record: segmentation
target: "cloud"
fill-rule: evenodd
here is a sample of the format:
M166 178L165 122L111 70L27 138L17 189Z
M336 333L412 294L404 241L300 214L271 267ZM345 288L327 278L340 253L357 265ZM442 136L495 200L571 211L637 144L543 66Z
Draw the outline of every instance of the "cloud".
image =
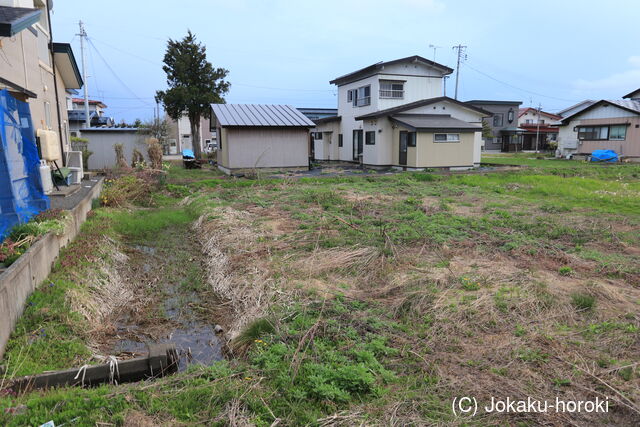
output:
M625 93L632 89L636 89L640 84L640 56L632 56L628 58L628 62L631 67L632 68L625 71L615 73L603 78L591 80L582 79L574 80L573 85L574 89L581 91L594 91L601 90L612 91L612 90L624 92Z

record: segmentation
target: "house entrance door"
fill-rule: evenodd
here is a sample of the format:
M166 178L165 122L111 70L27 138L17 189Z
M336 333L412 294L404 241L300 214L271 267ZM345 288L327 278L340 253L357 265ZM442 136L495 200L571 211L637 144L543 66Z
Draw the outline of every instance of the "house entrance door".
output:
M404 131L401 131L399 135L399 164L402 165L406 165L407 163L408 132Z
M353 130L353 160L355 161L359 161L361 156L363 152L363 130Z

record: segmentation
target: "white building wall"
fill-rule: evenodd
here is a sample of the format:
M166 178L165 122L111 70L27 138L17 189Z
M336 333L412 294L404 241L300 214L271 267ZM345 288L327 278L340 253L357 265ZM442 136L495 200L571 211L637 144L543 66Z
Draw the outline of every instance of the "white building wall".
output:
M339 160L348 161L353 161L353 130L358 129L362 129L362 122L354 120L356 116L370 113L378 110L378 97L373 95L378 93L379 88L377 76L373 76L338 87L338 115L341 116L340 128L343 135L343 147L339 147ZM371 105L359 107L354 106L352 102L347 102L347 92L352 89L356 89L366 85L371 85Z
M530 124L537 124L538 116L537 112L533 111L529 111L518 118L518 125L527 124L528 119ZM548 116L543 113L540 114L540 119L543 120L545 125L550 124L557 124L560 122L554 118Z
M588 119L615 118L624 117L635 117L638 115L636 114L610 104L604 104L606 105L601 105L583 113L579 114L579 119L583 120Z
M354 117L420 100L442 96L443 86L442 72L419 63L406 63L387 66L378 74L347 84L338 87L338 114L341 118L340 131L343 135L343 146L339 150L339 159L345 161L353 161L353 131L360 129L365 131L362 121L356 121ZM380 80L395 80L404 81L404 97L400 99L379 98ZM358 107L347 101L347 92L352 89L357 89L366 85L371 85L371 102L369 106ZM372 153L377 150L372 146L363 145L363 161L369 164L391 164L388 154ZM371 159L371 163L366 160Z

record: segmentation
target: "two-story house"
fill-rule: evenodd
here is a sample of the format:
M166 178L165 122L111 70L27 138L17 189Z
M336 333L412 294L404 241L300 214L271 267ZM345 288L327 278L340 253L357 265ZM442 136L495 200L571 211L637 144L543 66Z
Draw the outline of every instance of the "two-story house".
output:
M80 136L82 129L86 127L86 121L84 105L84 99L72 97L67 97L67 111L69 119L69 125L71 136ZM90 127L111 127L115 125L114 119L105 115L105 110L108 106L101 101L89 99L88 102Z
M518 112L521 101L487 100L471 100L466 103L490 112L492 115L484 120L483 150L488 151L494 151L498 150L503 152L516 151L519 147L521 143L520 132L518 128Z
M533 108L528 107L519 109L518 122L518 126L522 131L522 150L528 151L545 150L549 150L549 142L557 140L558 126L562 117L558 115Z
M69 126L66 104L67 89L79 89L83 83L71 46L66 43L52 43L50 14L52 6L52 0L0 0L0 57L0 89L7 89L14 98L28 103L33 125L37 133L47 132L59 142L62 154L70 149Z
M442 96L444 77L454 72L451 68L416 55L387 62L380 62L334 79L330 83L338 86L338 115L315 120L313 150L316 160L335 160L356 162L375 167L386 167L390 166L415 169L434 167L472 167L480 162L481 132L481 120L490 113L479 108Z

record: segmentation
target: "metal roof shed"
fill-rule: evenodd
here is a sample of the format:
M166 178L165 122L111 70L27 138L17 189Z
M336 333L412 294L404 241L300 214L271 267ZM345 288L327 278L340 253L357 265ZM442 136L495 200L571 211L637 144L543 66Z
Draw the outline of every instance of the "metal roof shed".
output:
M255 104L211 104L211 128L217 130L219 136L218 163L219 168L227 173L242 172L259 169L288 170L308 169L309 161L309 129L316 125L297 109L287 105Z

